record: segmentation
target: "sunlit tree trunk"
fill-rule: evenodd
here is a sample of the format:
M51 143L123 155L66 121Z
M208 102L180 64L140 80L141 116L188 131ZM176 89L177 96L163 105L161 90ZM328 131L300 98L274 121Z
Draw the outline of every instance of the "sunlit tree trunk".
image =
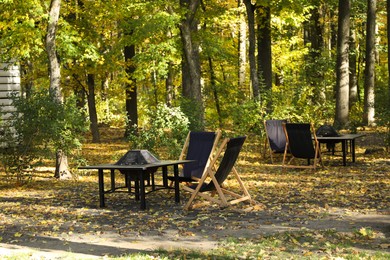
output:
M50 92L53 96L53 97L57 102L62 103L61 84L60 85L61 76L60 63L59 59L57 55L56 44L56 39L57 29L60 12L61 0L52 0L50 5L49 18L47 29L46 40L46 50L49 62ZM64 151L58 150L56 153L56 165L55 170L54 177L61 179L67 179L72 177L72 175L68 168L68 163L67 156Z
M50 87L50 91L54 98L60 103L62 103L62 98L60 81L61 77L60 63L59 59L57 55L56 40L57 29L59 18L60 12L61 0L52 0L50 5L49 18L47 29L46 40L46 50L48 58L49 64Z
M349 55L349 66L350 70L349 85L350 86L349 93L349 100L350 108L352 108L354 104L358 101L358 95L357 74L357 57L356 40L356 36L355 29L351 27L349 50L350 48Z
M172 62L169 62L168 65L168 71L166 81L166 103L169 108L170 106L171 108L174 97L174 86L173 82L174 78L173 66Z
M244 3L246 7L246 10L248 22L248 28L249 48L248 52L250 71L250 78L252 87L253 97L258 100L260 100L260 95L258 75L257 71L256 56L256 41L255 18L255 7L251 2L251 0L244 0Z
M390 0L387 0L387 4L386 8L387 12L387 37L388 47L390 44L389 44L390 42ZM387 104L388 106L388 110L386 111L390 111L390 51L387 52L388 60L388 92L387 96L388 100ZM390 122L387 123L390 124Z
M375 93L374 95L375 83L375 38L376 16L376 0L367 0L367 23L366 46L366 64L365 69L364 92L364 113L363 120L364 124L369 125L375 125Z
M336 128L341 128L346 126L348 122L349 118L349 45L350 19L350 4L349 0L339 0L339 12L338 23L337 46L336 76L336 100L335 121L334 123Z
M247 25L244 14L244 11L241 11L243 6L245 9L245 7L242 0L238 0L238 6L240 11L239 16L239 41L238 45L239 57L239 68L238 83L239 89L243 91L245 94L246 85L245 87L246 81L246 77L247 55Z
M194 110L198 111L195 116L200 118L190 118L191 123L190 128L194 127L195 124L197 128L204 128L204 108L201 90L201 69L199 51L199 43L194 36L197 32L198 28L198 21L196 18L196 13L200 5L200 0L180 0L180 6L186 10L185 16L180 25L181 38L183 46L182 76L183 97L190 101Z
M208 57L209 68L210 74L210 83L212 90L215 103L215 105L218 117L219 127L222 128L222 118L220 104L219 97L217 89L217 78L214 70L213 63L211 57Z

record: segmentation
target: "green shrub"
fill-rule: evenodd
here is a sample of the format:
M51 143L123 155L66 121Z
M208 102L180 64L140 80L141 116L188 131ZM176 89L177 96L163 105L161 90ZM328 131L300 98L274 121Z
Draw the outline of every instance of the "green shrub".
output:
M70 98L63 104L56 101L52 97L47 91L40 91L33 94L27 99L22 96L15 95L11 97L16 111L11 114L10 119L5 124L5 131L0 140L4 147L2 148L6 151L2 153L2 161L8 174L16 174L20 180L24 169L32 167L34 162L38 159L55 155L56 151L60 150L69 155L75 150L81 147L81 141L82 135L88 128L87 122L80 110L76 108L74 99Z
M178 107L169 107L164 104L159 104L155 110L150 110L147 114L147 123L143 128L139 130L138 134L132 134L128 137L133 149L145 149L157 155L162 156L164 153L170 159L176 159L178 158L187 134L189 130L189 120Z

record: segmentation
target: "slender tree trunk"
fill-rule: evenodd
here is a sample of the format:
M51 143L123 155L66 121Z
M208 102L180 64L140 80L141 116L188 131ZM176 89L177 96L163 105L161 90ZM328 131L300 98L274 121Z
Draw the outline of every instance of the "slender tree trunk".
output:
M56 39L57 29L59 18L60 12L61 0L52 0L50 5L49 18L47 29L46 40L46 50L49 62L50 87L50 91L53 96L58 102L62 103L62 98L60 80L61 78L60 63L59 59L57 55L56 44Z
M349 107L352 108L354 104L358 101L358 95L357 74L357 59L356 38L356 34L354 29L352 25L350 36L350 41L349 62L350 74L349 81L350 79L349 86L350 84L349 95L350 96L349 103Z
M212 89L215 102L215 104L218 116L219 127L222 128L222 118L220 104L217 88L217 80L213 65L211 57L208 57L209 68L210 72L210 84Z
M246 85L245 87L246 81L246 77L247 55L247 25L243 11L240 11L239 16L239 42L238 46L239 50L239 62L238 60L239 66L238 85L240 90L242 90L245 94ZM245 7L242 0L239 0L238 3L239 10L242 10L242 7L246 8Z
M260 76L260 78L264 81L266 90L270 90L272 87L272 62L271 39L271 12L269 7L263 7L258 8L258 21L257 25L258 29L258 69Z
M171 108L174 97L174 86L173 81L174 77L173 68L173 64L174 63L170 62L168 64L168 72L166 80L166 103L169 108L170 106Z
M255 19L255 7L256 6L252 5L251 0L244 0L244 5L245 3L246 8L248 23L248 27L249 35L248 33L249 43L249 48L248 52L250 71L250 78L252 86L253 97L258 100L260 100L259 80L258 79L256 60L256 42Z
M387 12L387 38L388 48L389 50L390 42L390 0L386 0L387 4L386 8ZM390 51L387 52L388 60L388 91L387 95L388 101L387 103L388 107L387 111L390 111ZM390 123L390 122L388 122L388 126Z
M93 74L89 74L87 75L88 95L88 107L90 123L90 128L92 135L92 143L99 143L100 141L100 135L98 125L98 120L96 108L95 91L95 83L94 76Z
M349 118L349 45L350 19L350 4L349 0L339 0L339 8L338 27L337 50L336 73L336 106L335 121L334 123L336 128L341 128L346 126L348 122Z
M374 92L375 88L375 39L376 17L376 0L368 0L367 3L368 8L367 13L366 53L365 79L364 82L364 116L363 120L364 124L369 125L375 125L375 96Z
M130 79L126 85L125 91L126 101L126 106L127 120L128 120L126 129L125 134L125 138L131 134L138 134L138 116L137 93L137 87L136 80L132 76L136 68L132 64L132 59L135 55L135 45L130 46L126 46L124 52L126 64L127 64L126 71L127 74Z
M61 85L60 82L61 76L60 63L59 59L57 55L56 46L56 39L57 27L59 19L60 12L61 0L52 0L50 6L49 16L49 20L47 28L46 41L46 50L49 62L49 68L50 86L49 90L53 97L57 102L62 103ZM66 154L63 151L59 150L56 153L56 161L54 177L61 179L68 179L72 177L72 175L68 168L68 162Z

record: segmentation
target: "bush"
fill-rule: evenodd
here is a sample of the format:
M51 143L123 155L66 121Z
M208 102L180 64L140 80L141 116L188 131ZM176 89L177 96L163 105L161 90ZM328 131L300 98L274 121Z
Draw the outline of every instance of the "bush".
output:
M261 131L263 128L263 122L265 114L265 107L258 101L250 100L242 104L237 105L237 107L232 109L232 113L234 126L234 131L239 134L247 135L249 133L253 133L261 136Z
M146 126L137 133L139 134L133 134L129 136L129 140L131 143L133 149L145 149L161 157L165 153L169 159L177 159L179 156L184 142L189 130L189 120L179 108L175 107L169 107L164 104L159 104L155 111L150 110L147 115L148 120Z
M82 135L88 128L87 122L80 111L76 108L74 99L70 98L63 104L59 103L46 91L41 91L32 94L28 99L17 95L11 96L16 112L11 113L10 119L5 124L5 131L1 141L5 147L6 152L2 153L2 161L8 174L17 174L19 179L24 169L32 167L34 162L39 158L51 156L59 150L69 154L81 147L81 141Z

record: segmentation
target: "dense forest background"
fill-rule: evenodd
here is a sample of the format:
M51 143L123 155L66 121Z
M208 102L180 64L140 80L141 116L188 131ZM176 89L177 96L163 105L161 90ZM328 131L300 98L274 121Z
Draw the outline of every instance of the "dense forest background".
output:
M188 129L193 130L222 128L244 133L252 132L261 134L263 120L269 118L285 118L294 122L312 122L318 125L326 123L332 124L337 128L355 131L358 126L388 125L390 108L389 93L388 38L386 2L373 0L362 1L342 0L260 1L240 0L236 1L198 0L163 1L117 0L107 1L93 0L29 0L0 0L0 61L17 61L22 71L22 101L20 105L37 104L44 99L42 92L50 92L51 98L62 104L73 103L82 113L92 133L93 142L100 142L99 124L127 128L126 136L136 136L141 129L149 129L157 118L177 114L183 123L188 118ZM53 133L59 127L49 128L54 118L46 115L36 127L43 126ZM81 124L75 117L57 114L56 119L72 119L74 124ZM48 116L52 121L43 123ZM68 132L68 140L74 140Z

